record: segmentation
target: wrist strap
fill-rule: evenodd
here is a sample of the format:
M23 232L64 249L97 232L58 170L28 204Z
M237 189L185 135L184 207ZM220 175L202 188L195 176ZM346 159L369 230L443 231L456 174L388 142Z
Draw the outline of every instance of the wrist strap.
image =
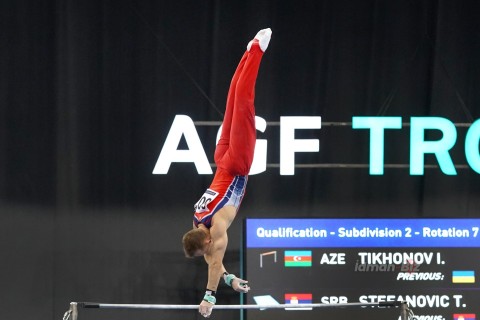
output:
M213 291L207 290L204 296L203 300L214 305L215 305L216 301L215 292Z
M225 283L229 286L232 286L232 281L237 277L233 274L224 274L224 279Z

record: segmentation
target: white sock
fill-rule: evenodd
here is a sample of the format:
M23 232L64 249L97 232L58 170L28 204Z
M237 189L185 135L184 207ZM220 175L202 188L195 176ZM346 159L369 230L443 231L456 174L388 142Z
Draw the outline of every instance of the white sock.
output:
M270 28L266 28L259 31L254 38L258 40L260 48L263 52L265 52L269 44L271 37L272 32ZM253 44L253 40L252 39L248 44L247 47L248 52Z
M259 44L262 51L265 52L269 44L271 38L272 32L270 28L265 29L261 30L260 30L254 38L259 40Z

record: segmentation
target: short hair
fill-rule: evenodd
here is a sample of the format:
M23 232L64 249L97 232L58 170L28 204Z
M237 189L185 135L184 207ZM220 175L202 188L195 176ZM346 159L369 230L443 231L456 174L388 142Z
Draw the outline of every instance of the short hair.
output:
M205 232L198 228L194 228L196 229L192 229L186 233L184 235L182 239L183 247L185 254L186 257L190 258L194 257L196 251L201 250L204 248L204 243L207 236Z

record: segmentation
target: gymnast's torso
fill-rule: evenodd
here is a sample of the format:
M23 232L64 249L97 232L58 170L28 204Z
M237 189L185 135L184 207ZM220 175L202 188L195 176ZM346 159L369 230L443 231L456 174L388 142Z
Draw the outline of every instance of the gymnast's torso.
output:
M198 227L198 224L202 224L209 229L212 225L214 215L220 211L223 207L234 207L234 215L239 207L243 199L248 179L248 176L244 175L232 175L226 170L221 168L217 168L214 178L209 188L204 193L194 206L194 210L195 210L193 218L194 225Z

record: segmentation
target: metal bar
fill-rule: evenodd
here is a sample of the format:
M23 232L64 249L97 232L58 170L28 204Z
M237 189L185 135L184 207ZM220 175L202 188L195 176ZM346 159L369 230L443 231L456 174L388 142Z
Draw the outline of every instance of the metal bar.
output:
M351 127L352 123L353 122L323 122L321 123L322 127ZM222 123L222 121L194 121L194 124L198 126L220 126ZM473 124L471 123L452 123L457 127L469 127ZM267 121L267 125L270 126L280 126L280 122L278 121ZM403 122L401 127L409 127L411 123L407 122Z
M369 168L369 164L342 163L341 163L314 163L310 164L295 164L295 168ZM384 164L383 167L389 169L406 169L410 168L410 164ZM455 168L460 169L469 169L470 167L464 163L459 165L454 165ZM437 165L429 165L428 164L424 165L424 169L437 169L440 167ZM275 163L266 164L268 168L279 168L281 164Z
M400 319L403 320L408 320L409 318L409 311L408 304L406 302L402 302L400 308L401 308Z
M353 303L323 304L324 303L301 304L284 304L262 305L215 305L213 308L217 310L219 309L223 310L240 309L269 309L300 308L333 308L356 307L376 306L383 307L397 307L401 304L397 302L373 303L365 303L355 302ZM116 309L163 309L174 310L172 309L181 310L198 309L199 305L192 305L148 304L113 304L103 303L77 302L78 306L84 308Z
M369 164L353 163L313 163L309 164L295 164L295 168L331 168L335 169L356 168L369 168L370 166ZM407 164L384 164L383 167L387 169L409 169L411 165ZM280 163L266 163L267 168L280 168ZM453 166L457 169L470 169L470 166L463 164L455 165ZM424 165L424 169L437 169L440 167L437 165L429 165L428 164ZM211 168L216 168L216 163L210 163Z
M194 125L201 126L217 126L219 127L222 123L222 121L194 121Z
M69 310L65 312L64 317L63 315L63 320L76 320L78 319L78 315L77 302L72 302L71 301Z

